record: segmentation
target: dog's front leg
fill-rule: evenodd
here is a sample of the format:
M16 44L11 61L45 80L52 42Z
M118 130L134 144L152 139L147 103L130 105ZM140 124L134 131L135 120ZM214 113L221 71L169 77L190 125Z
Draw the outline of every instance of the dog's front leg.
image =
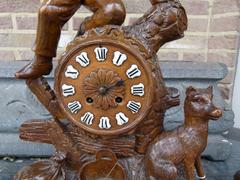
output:
M198 179L205 180L206 180L206 176L204 172L204 170L202 164L200 154L196 159L195 164L196 172L197 170Z
M195 180L195 176L194 169L195 171L194 162L193 160L188 160L190 159L186 160L185 159L184 164L186 176L186 180Z

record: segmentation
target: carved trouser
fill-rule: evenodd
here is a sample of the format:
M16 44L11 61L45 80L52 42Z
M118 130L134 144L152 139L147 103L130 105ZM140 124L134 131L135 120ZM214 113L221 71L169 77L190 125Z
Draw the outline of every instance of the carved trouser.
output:
M108 24L121 25L125 18L125 9L122 0L44 0L39 10L38 17L38 21L37 34L35 44L33 48L36 54L51 57L56 57L56 51L61 32L61 29L64 25L74 14L80 7L82 5L83 5L94 13L91 17L85 19L83 26L85 28L81 31L86 31L93 28L103 26Z

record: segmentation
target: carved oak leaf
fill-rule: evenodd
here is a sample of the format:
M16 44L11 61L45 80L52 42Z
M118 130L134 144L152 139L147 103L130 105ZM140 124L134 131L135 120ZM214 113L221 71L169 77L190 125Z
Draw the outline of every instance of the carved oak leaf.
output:
M83 86L83 91L86 97L92 98L93 102L93 106L96 108L101 108L99 109L105 110L109 108L112 108L117 107L118 103L114 100L118 97L124 98L123 97L125 93L125 89L124 85L120 86L117 86L117 83L122 80L121 79L119 75L115 72L111 70L105 69L99 69L97 70L92 72L85 78Z

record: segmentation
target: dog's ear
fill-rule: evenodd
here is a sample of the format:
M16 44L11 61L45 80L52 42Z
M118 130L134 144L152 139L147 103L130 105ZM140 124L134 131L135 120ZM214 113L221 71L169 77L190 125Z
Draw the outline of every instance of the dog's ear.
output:
M189 86L186 91L186 95L188 95L192 92L196 92L196 88L192 87L194 86Z

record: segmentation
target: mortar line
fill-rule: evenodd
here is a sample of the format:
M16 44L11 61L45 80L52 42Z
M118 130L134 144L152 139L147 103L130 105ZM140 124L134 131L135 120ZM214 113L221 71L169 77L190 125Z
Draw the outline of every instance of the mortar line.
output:
M15 14L12 14L11 16L13 28L11 29L16 30L17 30L17 23Z
M206 42L205 47L206 45L205 49L206 47L205 56L205 62L209 61L208 60L208 56L209 48L208 50L209 43L209 39L211 24L212 12L214 0L209 0L209 13L208 20L207 29L206 38Z

